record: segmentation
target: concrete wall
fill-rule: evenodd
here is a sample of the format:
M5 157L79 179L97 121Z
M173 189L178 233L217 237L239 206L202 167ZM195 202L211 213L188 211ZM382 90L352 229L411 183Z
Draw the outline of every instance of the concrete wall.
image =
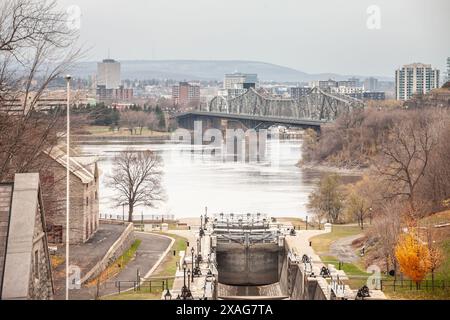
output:
M326 280L320 277L315 278L313 277L305 277L302 263L290 263L287 252L289 252L289 248L286 244L285 251L286 249L286 257L283 261L283 265L281 269L280 280L280 288L283 295L289 296L291 300L328 300L326 292L327 292L327 287Z
M128 225L122 234L111 247L102 259L89 271L84 275L82 275L81 284L96 277L112 263L118 259L121 255L131 247L135 240L134 227L133 223L127 223ZM102 223L106 223L103 220Z
M279 278L279 273L280 261L279 257L281 249L277 244L255 244L246 249L243 245L232 243L227 244L218 244L217 249L217 259L219 274L219 282L228 285L266 285L278 282Z

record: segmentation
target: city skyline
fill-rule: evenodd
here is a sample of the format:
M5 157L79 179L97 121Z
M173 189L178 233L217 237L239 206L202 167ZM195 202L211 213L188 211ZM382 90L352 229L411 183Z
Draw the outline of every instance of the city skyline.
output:
M450 23L445 15L450 9L450 2L442 0L435 0L432 6L421 0L388 2L384 1L346 1L345 11L339 1L322 1L311 3L286 0L275 3L264 1L247 1L242 3L198 0L194 3L175 0L167 1L133 1L133 6L123 7L116 1L108 1L107 5L101 1L91 2L84 0L73 1L63 0L58 3L65 9L73 5L79 7L81 41L89 50L85 60L92 61L101 60L109 55L120 61L130 60L242 60L268 62L309 73L322 73L357 74L393 77L394 71L404 64L418 62L430 64L443 71L450 47L450 43L443 41L444 31L450 29ZM367 22L371 16L368 10L373 4L380 9L380 29L370 29ZM320 10L321 15L309 14Z

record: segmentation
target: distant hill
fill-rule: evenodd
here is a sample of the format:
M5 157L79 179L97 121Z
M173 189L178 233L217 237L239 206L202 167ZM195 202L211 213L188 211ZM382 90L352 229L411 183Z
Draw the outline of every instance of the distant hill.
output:
M222 81L226 73L240 72L247 73L257 73L260 80L266 81L287 82L305 82L315 80L326 80L331 78L337 80L345 80L353 75L342 75L329 73L317 74L310 74L290 68L273 64L253 61L229 60L218 61L212 60L143 60L141 61L120 61L122 66L122 79L136 79L140 80L149 79L171 79L180 81L185 80L217 80ZM81 62L72 73L79 77L86 77L96 73L97 62ZM380 80L392 80L385 77L379 77ZM356 76L363 80L367 76Z

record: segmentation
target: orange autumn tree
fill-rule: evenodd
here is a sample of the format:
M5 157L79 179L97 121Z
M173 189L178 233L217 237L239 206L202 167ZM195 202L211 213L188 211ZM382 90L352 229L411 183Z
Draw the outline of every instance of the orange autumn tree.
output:
M395 254L401 270L408 277L415 282L417 287L419 287L419 282L423 280L431 268L430 253L428 247L420 242L416 233L413 232L401 235L400 237L395 250Z

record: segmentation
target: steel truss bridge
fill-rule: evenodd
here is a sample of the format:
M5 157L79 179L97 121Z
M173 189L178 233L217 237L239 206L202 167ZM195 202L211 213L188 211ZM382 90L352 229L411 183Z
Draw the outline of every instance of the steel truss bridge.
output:
M321 124L333 121L342 114L352 111L353 109L364 108L363 102L357 99L344 95L327 92L317 87L310 89L309 93L296 100L292 99L287 99L274 97L251 88L243 94L233 98L228 98L221 96L216 97L206 106L204 106L195 111L183 113L176 116L180 126L188 128L193 127L192 123L199 120L203 121L209 118L212 122L219 119L235 121L239 121L248 128L254 128L269 127L273 125L283 125L296 127L320 129Z

